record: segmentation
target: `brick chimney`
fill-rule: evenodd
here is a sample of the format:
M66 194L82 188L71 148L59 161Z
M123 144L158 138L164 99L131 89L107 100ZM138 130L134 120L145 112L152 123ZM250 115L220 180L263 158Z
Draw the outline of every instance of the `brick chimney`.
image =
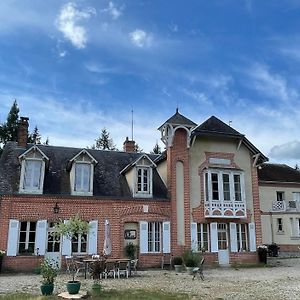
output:
M126 139L123 144L123 151L126 152L134 152L135 150L135 141L127 139L129 138L127 136Z
M29 119L28 117L20 117L20 119L18 122L18 137L17 142L18 140L18 146L27 148L26 147L27 145L28 132L29 122L28 123Z

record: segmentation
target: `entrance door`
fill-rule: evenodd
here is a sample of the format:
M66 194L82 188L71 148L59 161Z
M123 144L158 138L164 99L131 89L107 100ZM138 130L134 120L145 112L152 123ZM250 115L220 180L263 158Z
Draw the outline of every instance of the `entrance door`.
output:
M51 222L49 224L48 222L47 242L47 250L45 256L45 258L51 260L52 263L56 265L60 268L61 266L61 238L59 237L55 237L51 234L54 232L54 227L55 223Z
M224 223L218 223L218 255L219 265L229 265L229 259L228 240L228 224Z

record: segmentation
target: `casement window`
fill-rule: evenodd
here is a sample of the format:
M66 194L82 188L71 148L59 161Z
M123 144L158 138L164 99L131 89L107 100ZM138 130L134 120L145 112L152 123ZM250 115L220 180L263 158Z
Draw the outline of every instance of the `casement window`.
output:
M149 222L148 225L148 252L160 252L161 250L162 225L162 223L160 222Z
M72 240L72 246L71 244L72 249L72 253L80 254L84 254L87 253L87 241L88 239L87 234L78 234L74 236Z
M285 195L283 191L277 191L276 194L277 201L284 201L285 199Z
M91 183L90 185L91 177L91 164L87 163L76 163L75 166L75 182L74 191L77 192L90 192L90 191Z
M237 251L247 251L249 250L248 243L248 228L247 224L236 224L237 242Z
M218 170L211 170L206 171L204 176L205 182L205 197L206 201L235 201L239 202L241 201L245 201L245 197L244 195L245 191L244 184L244 176L243 172L238 171Z
M282 218L277 218L276 221L277 219L276 223L277 221L277 232L283 232L283 222Z
M219 250L223 250L228 248L228 233L227 224L225 223L218 223L217 226L218 232L217 230L218 240L218 248Z
M36 231L36 222L25 221L21 221L20 224L19 238L18 251L19 254L31 254L35 253L35 249Z
M137 167L137 193L149 193L150 191L150 168L148 167Z
M209 242L210 239L209 234L209 224L205 223L198 223L197 226L197 241L198 239L197 247L197 251L201 251L203 252L210 251Z
M61 237L56 235L53 235L53 233L55 230L55 224L54 222L50 222L48 227L47 238L47 252L60 252L60 247Z

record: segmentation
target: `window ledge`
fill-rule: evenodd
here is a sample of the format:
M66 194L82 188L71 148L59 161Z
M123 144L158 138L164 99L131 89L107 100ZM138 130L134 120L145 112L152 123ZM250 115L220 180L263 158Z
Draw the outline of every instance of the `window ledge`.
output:
M152 194L140 193L134 193L134 197L137 198L151 198L154 196Z
M277 231L276 234L279 235L284 235L286 233L283 231Z
M291 238L290 236L291 240L300 240L300 235L299 237L297 236L291 236Z
M93 192L80 192L72 191L71 195L76 196L93 196Z
M18 191L20 192L18 193L23 194L39 194L39 195L43 194L43 190L28 190L22 189Z

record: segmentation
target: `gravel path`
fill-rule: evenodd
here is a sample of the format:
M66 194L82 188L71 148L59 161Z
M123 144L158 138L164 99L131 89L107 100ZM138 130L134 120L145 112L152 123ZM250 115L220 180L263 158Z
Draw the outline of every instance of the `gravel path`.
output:
M191 299L237 299L241 300L246 299L300 299L300 258L295 259L276 259L272 260L271 267L261 268L246 268L240 269L228 268L206 269L204 272L205 278L204 282L198 277L193 281L191 276L184 272L176 274L175 271L150 270L144 271L138 271L137 275L128 279L110 279L101 281L104 289L140 289L159 290L171 292L177 292L189 294ZM36 294L41 294L39 289L41 277L40 275L28 275L26 274L18 275L0 274L0 294L15 292L26 292ZM63 274L58 276L56 282L55 293L65 291L65 283L71 276ZM93 282L91 279L85 280L81 277L82 289L89 290Z

